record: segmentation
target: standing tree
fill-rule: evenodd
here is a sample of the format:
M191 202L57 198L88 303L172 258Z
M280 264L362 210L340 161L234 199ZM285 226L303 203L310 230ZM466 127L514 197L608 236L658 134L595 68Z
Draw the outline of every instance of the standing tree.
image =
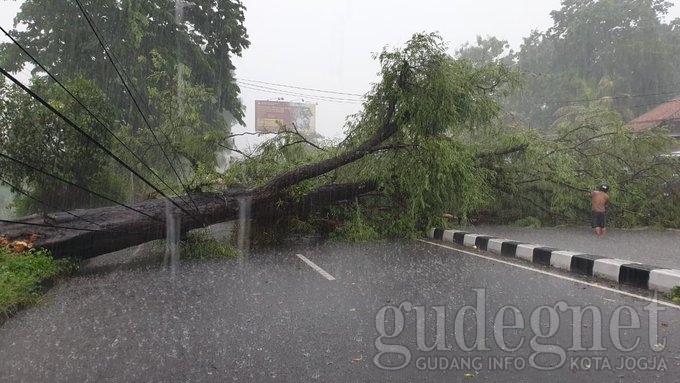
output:
M72 0L60 2L45 0L26 0L14 21L23 27L10 31L11 35L58 77L67 79L75 74L85 74L104 90L119 111L127 112L131 109L130 99L91 27L90 21L116 60L140 93L141 101L146 101L147 79L156 71L152 64L152 52L157 51L172 67L183 63L192 73L191 84L213 89L218 103L213 113L229 112L239 122L243 116L242 106L238 98L239 91L233 76L232 55L239 55L250 45L244 25L244 7L240 0L198 0L191 2L180 2L169 0L103 2L87 0ZM31 61L13 43L0 44L1 66L10 71L18 71ZM82 10L89 14L89 23Z
M680 19L665 25L662 19L671 4L660 0L565 0L560 10L551 12L555 25L546 32L533 31L517 53L505 52L503 42L495 38L478 39L476 45L465 44L458 52L459 56L479 63L504 62L511 63L522 72L524 86L505 100L506 113L519 129L499 124L485 136L477 137L476 142L484 142L490 151L503 154L483 157L482 164L493 176L495 197L475 212L476 218L500 223L539 224L584 224L589 217L588 191L604 181L611 185L614 204L611 214L612 224L620 226L657 225L675 227L679 225L677 177L680 165L676 158L668 155L678 144L661 132L632 133L625 127L625 121L675 95L680 76L675 68L679 65ZM490 149L499 143L507 142L519 150ZM541 129L527 131L523 126Z
M518 69L527 75L527 91L520 96L511 98L509 105L512 110L528 117L533 127L544 128L552 124L554 112L579 100L590 101L590 95L583 90L602 89L601 83L610 83L607 93L600 93L598 97L611 97L618 102L613 107L627 118L637 115L675 96L680 79L680 74L676 69L680 64L680 31L677 20L667 24L662 21L672 3L661 0L566 0L562 2L562 8L551 13L555 25L544 33L536 32L526 39L516 57Z
M233 74L232 55L239 55L249 44L244 26L244 7L240 1L198 0L190 3L171 0L101 2L86 0L56 2L44 0L26 0L15 20L16 28L8 33L17 41L0 45L0 67L11 72L18 72L27 65L34 65L32 89L75 122L84 124L94 138L122 158L157 187L171 194L183 193L196 173L217 166L215 152L234 122L242 122L243 112ZM121 194L120 185L129 182L130 174L111 162L102 152L83 153L84 148L94 149L84 138L74 139L78 134L45 119L57 119L13 86L6 85L2 94L3 142L1 152L16 154L27 163L58 174L71 181L113 197ZM3 175L13 180L15 185L41 197L53 195L52 202L61 201L57 196L68 192L43 176L28 179L26 168L16 164L3 167ZM97 118L75 102L22 50L20 46L39 61L49 72L68 87ZM26 144L42 142L47 136L53 141L38 150L26 151ZM89 207L88 199L71 194L73 201ZM35 211L37 206L31 201L23 211ZM144 193L142 187L133 187L138 197ZM15 111L16 103L22 103L23 112ZM143 182L133 179L134 186L144 186ZM73 204L62 204L60 208L73 208Z
M97 186L101 189L106 189L111 196L122 196L122 188L113 181L113 168L107 155L97 148L82 135L19 88L3 81L0 85L0 155L1 181L13 186L14 191L29 190L33 198L22 197L15 203L19 214L40 211L45 212L56 209L73 209L83 206L95 206L103 203L82 190L38 171L26 165L42 169L49 173L83 186ZM111 136L101 129L98 122L88 114L82 113L80 105L57 86L40 77L34 77L32 89L40 94L61 113L70 117L85 132L107 147L111 145ZM97 113L105 123L110 123L111 108L106 98L92 81L81 78L77 78L66 84L83 103L96 106ZM22 162L11 161L5 155Z

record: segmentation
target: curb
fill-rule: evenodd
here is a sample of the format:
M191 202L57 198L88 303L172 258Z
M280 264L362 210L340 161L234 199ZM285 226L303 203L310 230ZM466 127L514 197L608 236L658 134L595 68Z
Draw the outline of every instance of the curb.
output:
M454 243L459 245L493 253L501 256L517 258L537 264L555 268L572 273L600 278L621 284L631 285L640 288L662 292L669 292L675 286L680 286L680 270L671 269L624 260L530 244L486 235L469 233L464 231L436 229L428 231L428 237L431 239Z

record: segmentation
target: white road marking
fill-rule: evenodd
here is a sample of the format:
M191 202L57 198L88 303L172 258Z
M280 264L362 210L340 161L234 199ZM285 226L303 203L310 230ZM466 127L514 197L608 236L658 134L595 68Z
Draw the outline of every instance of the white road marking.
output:
M576 279L527 266L505 261L497 258L474 253L445 245L420 239L417 241L444 248L465 254L481 258L526 270L535 272L541 274L548 275L568 281L589 286L594 288L598 288L607 291L612 292L650 302L651 298L623 291ZM657 304L673 308L680 310L680 305L675 304L668 302L657 300Z
M332 281L336 280L334 277L317 265L304 256L300 254L295 255L313 269L319 273L325 278L330 281Z

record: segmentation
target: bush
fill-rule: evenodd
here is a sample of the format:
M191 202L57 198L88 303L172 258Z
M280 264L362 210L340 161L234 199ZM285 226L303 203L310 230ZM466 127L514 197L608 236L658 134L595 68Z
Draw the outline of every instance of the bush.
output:
M664 295L666 296L666 297L676 303L680 303L680 286L674 286L670 292Z
M374 242L381 239L380 235L370 226L363 224L360 222L351 222L346 224L334 232L332 237L334 240L346 242Z
M0 318L4 318L15 313L19 309L39 302L44 284L69 271L70 264L67 260L55 261L47 251L41 250L32 250L19 254L12 253L9 249L0 246Z
M189 259L202 259L200 260L227 258L237 256L237 250L217 240L206 230L199 230L190 233L187 235L187 239L180 243L180 253L182 258Z

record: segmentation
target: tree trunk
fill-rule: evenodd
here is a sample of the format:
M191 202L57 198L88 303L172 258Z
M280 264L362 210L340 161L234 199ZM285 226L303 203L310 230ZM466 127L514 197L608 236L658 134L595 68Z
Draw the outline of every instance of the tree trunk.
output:
M244 204L250 203L251 218L258 220L272 219L287 214L297 214L304 217L313 212L319 211L338 201L349 200L376 189L376 184L372 182L365 183L329 185L323 186L297 201L278 195L271 195L257 191L229 190L223 193L204 193L191 195L192 202L185 196L173 200L192 215L189 216L164 199L149 200L130 206L147 215L119 206L99 208L60 213L51 215L48 220L41 216L34 216L23 219L18 223L0 223L0 234L6 237L8 241L30 241L31 235L38 235L33 245L37 248L44 248L52 252L54 258L73 257L84 259L119 250L154 240L166 238L166 224L168 217L176 217L180 225L180 232L185 233L190 230L226 221L239 219L239 211Z

